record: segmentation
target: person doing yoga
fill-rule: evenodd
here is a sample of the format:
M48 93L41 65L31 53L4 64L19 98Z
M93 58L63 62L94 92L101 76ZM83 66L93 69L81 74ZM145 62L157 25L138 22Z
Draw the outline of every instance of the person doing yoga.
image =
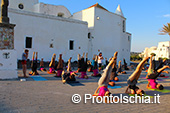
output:
M142 69L145 63L149 58L150 57L147 57L143 58L143 59L138 65L136 69L131 75L128 79L127 82L128 86L125 92L125 93L132 94L137 94L141 95L145 93L143 90L139 89L140 88L136 86L137 82L137 81L139 78L142 71Z
M154 70L153 62L152 59L154 55L151 55L150 60L150 64L148 70L147 76L146 77L148 80L147 88L156 89L163 90L164 89L163 85L157 83L156 81L157 77L161 74L162 70L163 72L166 68L170 68L169 66L166 66L166 65L161 68L157 68Z
M97 54L95 57L94 64L93 69L92 67L93 72L92 76L96 77L100 77L101 75L98 71L98 65L97 64L98 58Z
M62 54L60 54L59 57L59 61L57 67L57 74L56 75L57 77L61 77L61 76L63 69L63 65Z
M113 64L112 67L112 71L110 76L110 80L114 80L117 81L119 80L117 76L118 76L117 71L117 67L116 62L117 64L117 59L116 60ZM117 51L115 55L117 56L113 56L117 58L118 52Z
M84 52L82 57L81 59L79 54L78 57L78 72L81 72L81 76L80 74L79 78L86 78L87 80L88 77L86 73L88 65L87 66L88 57L88 53L86 53L86 59L84 62L84 57L85 53Z
M53 54L52 59L51 57L51 61L49 65L49 73L56 73L54 69L55 65L55 62L56 54Z
M39 75L39 73L37 71L37 62L38 52L34 53L36 52L33 52L32 60L31 67L32 71L28 74L33 75ZM35 55L35 54L36 54L36 58ZM35 59L33 58L35 57Z
M44 67L44 62L42 57L40 63L40 69L39 67L40 71L46 71L46 69Z
M118 69L118 73L125 74L126 74L126 72L122 70L121 60L120 62L119 60Z
M66 72L65 73L63 69L62 74L62 82L65 83L71 81L76 81L75 75L76 76L77 76L75 72L72 71L71 66L71 61L72 57L70 57L70 59L68 61L68 67Z
M111 93L110 92L108 89L108 85L110 81L110 75L112 74L110 74L112 70L112 66L114 63L115 62L116 62L117 57L116 57L112 58L112 59L109 63L104 70L104 72L103 72L101 77L98 82L98 87L95 92L94 95L95 96L110 96ZM117 54L116 52L115 54Z

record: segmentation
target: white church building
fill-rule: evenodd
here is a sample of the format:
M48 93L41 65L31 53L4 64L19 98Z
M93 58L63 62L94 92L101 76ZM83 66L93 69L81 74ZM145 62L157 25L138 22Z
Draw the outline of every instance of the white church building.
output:
M17 59L20 60L24 49L28 49L30 51L29 58L30 60L32 57L32 52L34 51L38 52L39 58L44 58L45 61L50 61L51 57L53 53L59 54L63 53L63 58L66 62L72 55L73 61L77 59L77 53L81 54L84 52L89 52L89 59L92 59L93 54L98 54L98 49L102 52L104 57L110 58L116 50L119 52L118 57L118 61L124 58L129 65L130 61L131 39L131 34L126 31L126 19L123 14L119 5L115 12L116 13L111 12L104 8L100 5L98 3L88 8L78 12L71 14L69 10L65 7L60 5L59 6L41 3L37 0L9 0L9 7L8 11L9 13L10 23L16 24L14 35L14 47L17 52Z

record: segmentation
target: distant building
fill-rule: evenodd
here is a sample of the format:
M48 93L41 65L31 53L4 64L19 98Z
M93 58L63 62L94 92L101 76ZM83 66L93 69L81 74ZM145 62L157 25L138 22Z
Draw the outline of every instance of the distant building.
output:
M144 56L145 57L150 56L151 53L155 53L156 55L155 59L158 60L160 58L166 58L170 59L170 41L165 41L167 42L160 42L158 43L158 47L145 48L144 52L140 54L140 56Z
M77 55L78 53L82 54L84 52L88 52L90 60L92 58L93 54L97 54L99 50L103 52L103 56L108 58L112 56L115 51L119 52L118 56L118 60L123 60L124 57L129 65L130 61L131 38L131 34L126 31L126 19L123 14L120 6L118 6L115 13L113 13L104 8L100 5L98 3L90 7L79 12L75 13L72 16L70 12L66 7L60 5L59 6L41 3L37 0L9 0L9 15L11 23L16 24L15 31L15 37L14 42L18 57L16 58L21 59L22 51L26 48L30 50L29 59L31 59L33 50L39 52L39 58L43 57L45 61L49 61L53 53L59 54L62 53L63 55L63 59L66 60L71 56L73 57L73 60L77 60Z

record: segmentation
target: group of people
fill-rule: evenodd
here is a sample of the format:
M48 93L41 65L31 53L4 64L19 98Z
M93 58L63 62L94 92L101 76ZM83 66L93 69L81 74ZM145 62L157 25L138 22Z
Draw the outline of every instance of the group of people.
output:
M140 76L144 66L145 62L149 60L150 58L150 63L146 77L148 79L148 83L146 87L149 88L154 89L163 90L164 88L162 84L158 84L156 81L157 77L167 68L170 68L168 65L162 65L165 64L165 60L162 62L160 62L157 68L153 68L155 67L154 62L152 59L154 55L149 56L151 57L146 57L140 62L136 68L136 69L129 77L127 81L128 86L126 90L125 89L125 93L132 94L136 94L141 95L145 94L144 90L143 90L136 86L138 80ZM111 94L109 90L108 91L108 87L110 80L109 78L113 75L112 74L116 61L117 57L117 51L114 55L114 56L105 69L104 72L98 82L98 87L95 92L94 95L97 96L107 96Z
M62 78L62 82L64 83L72 81L76 81L75 75L79 77L79 78L83 78L87 79L88 77L86 72L87 72L88 67L90 67L92 72L93 72L92 76L95 77L101 77L98 82L98 87L93 95L98 96L107 96L111 94L109 90L108 89L108 85L114 86L115 82L113 81L118 81L118 73L126 74L126 72L122 70L122 68L121 61L119 61L118 69L117 66L117 60L118 52L115 52L113 57L109 59L109 61L108 62L106 58L106 67L101 75L100 72L102 69L102 62L103 56L102 58L102 53L99 53L99 55L94 55L92 62L88 63L88 53L82 55L78 54L78 69L75 71L72 70L71 65L71 61L72 57L69 58L66 71L64 70L63 65L64 61L62 59L62 54L59 55L59 60L57 66L55 64L56 54L53 54L49 67L48 73L55 73L56 77L60 77ZM159 64L156 69L155 62L153 59L154 55L153 54L149 57L145 57L137 66L135 70L129 77L127 81L127 86L128 84L127 90L126 88L125 93L132 94L137 94L141 95L145 93L144 90L143 90L136 86L138 80L140 76L144 66L146 62L150 59L150 64L147 73L146 77L148 80L147 88L163 90L164 89L163 85L157 83L156 80L159 75L167 68L170 68L169 66L165 65L163 65L165 61L159 63ZM28 74L34 75L38 75L37 68L37 62L38 52L33 52L33 54L31 66L32 71ZM29 50L25 50L25 51L22 56L22 65L23 69L24 77L28 77L26 75L26 62L28 55ZM44 69L43 59L41 59L40 66L40 70L42 71L46 71L45 67ZM127 64L125 60L124 61L124 69L129 70L127 66ZM79 76L78 75L78 73L82 73ZM56 73L55 69L56 70L58 71Z

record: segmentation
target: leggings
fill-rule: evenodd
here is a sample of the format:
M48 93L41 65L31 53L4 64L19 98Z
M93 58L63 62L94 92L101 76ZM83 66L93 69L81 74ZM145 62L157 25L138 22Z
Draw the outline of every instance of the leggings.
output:
M50 67L49 70L50 73L53 73L54 71L54 67Z
M98 69L97 62L96 60L94 63L93 70Z
M118 72L122 72L122 70L121 66L119 67L118 68Z
M154 70L156 71L161 68L163 67L164 63L162 61L161 63L159 63L158 67Z
M33 72L36 72L37 70L37 59L35 60L33 60L31 66Z
M110 76L110 80L114 80L114 78L118 76L116 70L117 72L117 68L115 66L113 69L112 67L112 71Z
M155 72L153 73L149 75L148 74L148 79L155 79L159 76L161 72L157 73L159 72Z
M93 72L94 76L97 76L98 74L98 69L94 69Z
M87 70L88 65L87 64L87 57L85 62L83 57L81 60L81 70L82 72L86 72Z
M85 78L85 76L87 76L86 72L81 72L81 77L79 78Z
M108 85L110 81L110 74L112 70L112 66L110 66L108 65L105 69L101 77L98 82L98 85L101 86L108 86Z
M81 68L81 60L82 59L78 60L78 68Z
M57 76L60 77L62 73L63 70L61 69L59 70L57 70Z

